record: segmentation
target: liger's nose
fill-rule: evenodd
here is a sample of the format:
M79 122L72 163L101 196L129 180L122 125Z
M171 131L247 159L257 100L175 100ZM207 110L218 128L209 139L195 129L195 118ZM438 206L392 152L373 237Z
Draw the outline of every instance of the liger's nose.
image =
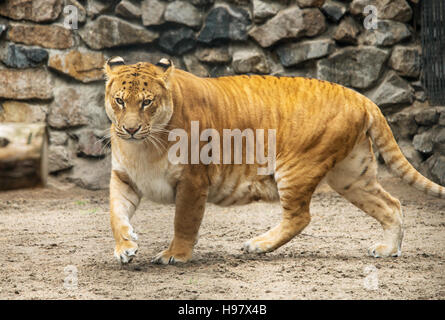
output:
M124 126L123 125L123 129L131 135L134 135L141 127L142 126L128 128Z

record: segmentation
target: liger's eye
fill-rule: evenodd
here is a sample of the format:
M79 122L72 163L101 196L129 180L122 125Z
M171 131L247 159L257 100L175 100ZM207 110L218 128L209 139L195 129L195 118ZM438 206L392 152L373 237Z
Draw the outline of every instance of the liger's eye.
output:
M152 102L153 101L149 99L145 99L144 101L143 99L142 106L143 107L145 107L151 104Z
M115 100L117 104L124 106L122 105L124 105L124 101L120 98L116 98Z

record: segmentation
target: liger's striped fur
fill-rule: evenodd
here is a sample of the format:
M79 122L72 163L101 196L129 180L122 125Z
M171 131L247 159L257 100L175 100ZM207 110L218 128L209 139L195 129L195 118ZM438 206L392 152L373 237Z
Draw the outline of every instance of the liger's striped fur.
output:
M238 76L215 78L200 78L175 68L168 60L157 66L147 63L124 66L123 58L112 58L105 68L108 79L105 98L107 113L111 120L112 170L110 190L111 223L116 242L115 255L123 263L129 262L137 251L136 236L130 222L142 196L161 202L176 203L174 238L169 247L154 258L154 262L163 263L185 262L190 259L204 212L205 203L209 201L221 205L242 204L257 200L280 201L283 217L281 223L266 233L246 242L244 247L245 251L261 253L271 251L286 243L303 230L310 222L309 208L312 194L322 179L326 179L333 189L380 222L384 230L384 241L371 247L369 253L377 257L400 255L403 232L403 216L399 202L382 189L376 178L377 166L372 149L371 140L395 174L411 185L431 195L445 198L445 189L422 176L410 165L401 152L384 117L377 106L361 94L339 85L314 79L265 76ZM265 176L257 174L258 164L190 164L174 165L167 159L167 153L173 142L167 140L168 133L175 128L181 128L190 133L191 121L199 121L201 131L207 128L215 129L222 135L223 129L276 129L276 161L273 173Z

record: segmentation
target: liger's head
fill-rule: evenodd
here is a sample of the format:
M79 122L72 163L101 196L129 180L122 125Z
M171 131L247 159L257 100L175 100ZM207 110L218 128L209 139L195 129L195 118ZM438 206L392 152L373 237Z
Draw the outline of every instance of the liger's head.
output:
M106 113L114 125L115 134L119 137L123 139L134 141L147 139L151 135L163 131L171 118L173 111L172 95L170 89L170 77L174 70L174 67L170 60L163 59L156 65L141 62L133 65L126 65L122 57L113 57L106 62L105 67L105 72L107 79L105 97L105 101Z

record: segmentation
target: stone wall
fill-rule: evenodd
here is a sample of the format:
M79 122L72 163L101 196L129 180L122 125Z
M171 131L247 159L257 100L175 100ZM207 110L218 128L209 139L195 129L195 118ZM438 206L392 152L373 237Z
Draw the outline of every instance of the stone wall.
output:
M107 131L109 124L103 105L103 81L102 66L108 57L121 54L128 62L145 61L156 62L164 57L171 58L176 66L203 77L250 73L314 77L340 83L363 93L377 103L388 117L396 136L409 160L426 175L445 185L445 108L429 106L419 79L421 72L420 64L419 25L415 15L418 10L413 0L286 0L278 1L256 0L191 0L187 1L147 0L140 1L60 0L7 0L0 3L0 121L48 122L50 136L50 170L52 174L87 188L94 189L107 187L110 165ZM376 5L378 18L377 29L371 30L364 28L366 4ZM72 7L77 8L77 29L71 18ZM73 28L64 28L68 22Z

